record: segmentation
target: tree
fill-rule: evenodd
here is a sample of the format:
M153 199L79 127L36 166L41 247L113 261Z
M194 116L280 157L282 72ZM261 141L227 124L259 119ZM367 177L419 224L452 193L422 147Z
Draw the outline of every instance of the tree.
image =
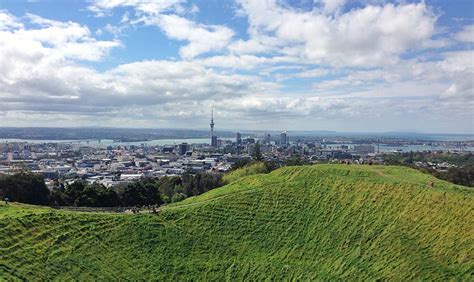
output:
M267 172L268 173L279 168L281 165L278 163L274 161L268 161L264 162Z
M5 176L0 178L0 196L3 198L8 197L11 201L15 201L25 203L42 205L44 204L48 204L50 191L46 186L43 177L39 175L27 172L22 172L17 174Z
M65 188L64 184L59 184L61 185L57 188L55 188L50 192L49 199L49 204L55 206L65 206L70 205L68 201L67 197L65 193Z
M186 173L181 176L181 186L177 186L178 188L182 187L183 190L175 189L176 194L182 192L188 197L199 195L210 190L214 189L223 185L222 176L221 174L210 173L204 172L199 172L193 175L189 173Z
M254 148L254 150L252 156L255 160L259 161L263 160L262 154L261 151L260 145L261 144L257 143Z
M233 171L246 166L251 164L253 161L250 159L239 159L233 164L230 171Z
M284 165L289 166L299 166L307 164L308 163L304 160L298 155L294 155L289 159L285 160Z
M159 186L159 192L164 196L166 196L162 198L166 199L165 202L167 201L169 202L172 198L175 193L175 190L177 185L181 185L181 178L177 176L171 177L165 176L158 180Z
M186 195L183 193L176 193L176 195L175 193L171 199L171 202L178 202L183 200L186 199Z
M154 205L158 205L162 204L162 200L160 194L157 182L144 180L142 181L131 183L119 190L118 195L120 200L120 204L124 206L133 206Z
M453 167L449 168L447 172L441 173L440 172L439 178L443 179L456 184L473 187L474 185L474 165L468 165L470 166L460 167Z

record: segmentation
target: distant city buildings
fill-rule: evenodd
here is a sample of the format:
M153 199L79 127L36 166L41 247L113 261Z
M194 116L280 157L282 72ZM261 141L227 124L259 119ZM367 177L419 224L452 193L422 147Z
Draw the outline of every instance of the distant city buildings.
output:
M290 141L286 131L280 133L279 140L277 135L272 142L270 133L244 133L244 139L239 131L235 135L235 140L228 138L218 139L214 132L215 123L212 109L210 125L210 146L207 138L198 143L176 142L165 145L139 144L94 143L86 141L31 143L27 142L0 142L0 174L12 174L26 169L42 175L50 187L58 187L58 183L65 184L80 180L90 183L100 183L107 187L122 185L141 178L175 176L188 172L192 173L201 172L215 173L228 171L234 163L254 158L258 149L263 160L279 163L292 162L299 159L308 162L383 163L383 154L376 153L375 143L378 149L380 140L372 138L334 137L329 136L323 137L293 136ZM448 148L451 153L468 154L474 150L462 150L457 148L474 148L474 141L459 142L451 141L429 141L431 148ZM393 140L385 139L382 146L387 154L388 147L393 152L415 148L410 146L419 146L426 149L424 141L413 141L394 138ZM438 170L448 170L450 163L416 163L417 166L428 166Z
M354 148L354 150L356 153L365 155L375 153L375 149L374 146L370 145L355 145Z

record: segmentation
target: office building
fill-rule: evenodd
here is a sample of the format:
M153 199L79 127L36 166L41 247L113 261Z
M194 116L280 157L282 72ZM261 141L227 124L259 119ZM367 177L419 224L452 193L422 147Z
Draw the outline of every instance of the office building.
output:
M178 145L179 149L178 147L179 150L178 151L180 155L185 155L188 150L190 149L190 145L187 143L182 143Z
M281 133L280 140L280 145L282 146L286 146L288 143L287 132L285 131Z
M270 134L266 134L265 137L265 142L266 144L270 144L271 140L271 135Z
M237 132L236 135L236 141L237 145L240 145L242 143L241 134L242 133Z
M219 147L218 146L218 140L217 136L212 136L211 141L211 146L215 148Z

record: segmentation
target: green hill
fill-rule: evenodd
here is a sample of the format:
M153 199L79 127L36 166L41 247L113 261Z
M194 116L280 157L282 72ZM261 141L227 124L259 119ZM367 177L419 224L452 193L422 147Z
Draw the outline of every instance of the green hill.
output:
M268 174L257 174L229 180L230 184L165 208L159 215L136 215L69 212L16 204L0 207L0 277L4 279L49 280L82 279L155 279L160 280L211 279L215 280L308 279L409 279L444 280L450 278L473 281L474 274L474 190L442 181L408 168L383 166L317 165L300 167L285 167Z

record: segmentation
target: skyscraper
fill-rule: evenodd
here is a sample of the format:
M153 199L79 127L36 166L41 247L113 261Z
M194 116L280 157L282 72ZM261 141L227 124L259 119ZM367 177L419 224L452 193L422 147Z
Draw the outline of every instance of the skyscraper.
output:
M280 145L282 146L286 146L287 144L287 132L285 131L281 133L280 140Z
M271 136L269 133L265 135L265 142L266 144L270 144L271 140Z
M241 137L241 133L237 132L236 135L236 142L239 146L242 142Z
M181 155L185 155L188 150L190 149L190 145L186 143L181 143L178 147L180 156Z
M215 148L219 147L218 146L218 140L217 136L212 136L211 141L211 146Z
M211 146L216 148L217 146L217 136L214 135L214 127L215 125L213 117L213 108L211 111L211 118L210 127L211 131L210 132L211 142Z

